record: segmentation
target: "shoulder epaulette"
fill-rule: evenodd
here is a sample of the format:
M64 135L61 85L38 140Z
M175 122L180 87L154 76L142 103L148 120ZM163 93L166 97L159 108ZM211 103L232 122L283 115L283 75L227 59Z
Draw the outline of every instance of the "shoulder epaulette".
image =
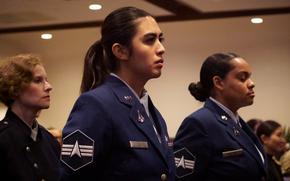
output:
M7 128L8 128L8 123L5 119L1 121L0 122L0 132L1 132Z

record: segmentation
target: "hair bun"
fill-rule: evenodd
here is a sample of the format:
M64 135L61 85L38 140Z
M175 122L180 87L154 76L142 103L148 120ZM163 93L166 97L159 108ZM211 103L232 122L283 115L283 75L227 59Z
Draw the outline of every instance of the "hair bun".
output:
M202 84L200 82L196 83L193 82L189 84L188 89L189 90L191 95L197 100L202 101L200 102L204 102L208 96L207 97L206 93L203 88Z

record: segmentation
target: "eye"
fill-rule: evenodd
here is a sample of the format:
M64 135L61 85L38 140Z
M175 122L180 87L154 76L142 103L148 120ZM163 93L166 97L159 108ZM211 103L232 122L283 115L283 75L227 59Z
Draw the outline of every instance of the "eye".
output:
M238 78L240 79L239 80L243 82L247 81L245 80L247 79L243 76Z
M237 77L241 82L245 82L249 77L249 74L245 73L241 73L243 74L239 74Z
M145 43L148 44L153 44L155 42L156 38L157 37L149 37L145 39Z
M38 83L42 82L41 81L41 79L34 79L33 82Z
M38 84L43 82L44 79L41 77L35 77L33 80L33 82Z
M162 44L165 40L165 38L163 37L159 37L159 40Z

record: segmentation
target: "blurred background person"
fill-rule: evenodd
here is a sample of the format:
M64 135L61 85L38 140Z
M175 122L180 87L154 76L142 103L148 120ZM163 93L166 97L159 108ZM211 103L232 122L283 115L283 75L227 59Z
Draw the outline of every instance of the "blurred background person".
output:
M43 127L36 120L42 109L47 109L50 105L50 92L52 88L47 79L47 75L42 63L38 57L28 54L13 56L1 61L0 70L0 101L4 103L8 108L7 112L4 118L0 123L0 176L9 180L28 181L44 180L51 181L55 181L59 179L59 164L60 146L54 137Z
M61 146L62 144L62 131L61 130L54 127L48 127L47 129L59 143Z
M279 161L280 161L282 172L284 179L284 181L290 181L290 156L289 143L288 143L286 148L287 150L281 157Z
M256 131L259 125L260 125L262 121L263 120L254 118L252 119L251 119L246 122L249 127L254 131L255 134L256 132Z
M283 181L283 178L281 168L279 161L278 161L285 151L286 141L284 137L284 134L282 126L277 122L272 120L266 120L261 123L257 129L257 135L261 141L264 147L264 149L267 155L266 160L267 158L267 181Z

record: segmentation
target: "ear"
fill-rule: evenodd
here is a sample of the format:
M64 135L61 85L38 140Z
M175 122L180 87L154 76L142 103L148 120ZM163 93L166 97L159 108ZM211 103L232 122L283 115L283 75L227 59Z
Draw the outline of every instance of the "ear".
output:
M263 134L260 136L261 141L262 139L263 144L267 143L267 142L269 139L269 137Z
M224 85L223 80L222 78L218 76L214 76L212 79L214 87L215 87L220 90L222 90Z
M115 56L120 60L127 60L129 57L129 52L127 48L122 45L118 43L114 43L112 46L112 51Z

